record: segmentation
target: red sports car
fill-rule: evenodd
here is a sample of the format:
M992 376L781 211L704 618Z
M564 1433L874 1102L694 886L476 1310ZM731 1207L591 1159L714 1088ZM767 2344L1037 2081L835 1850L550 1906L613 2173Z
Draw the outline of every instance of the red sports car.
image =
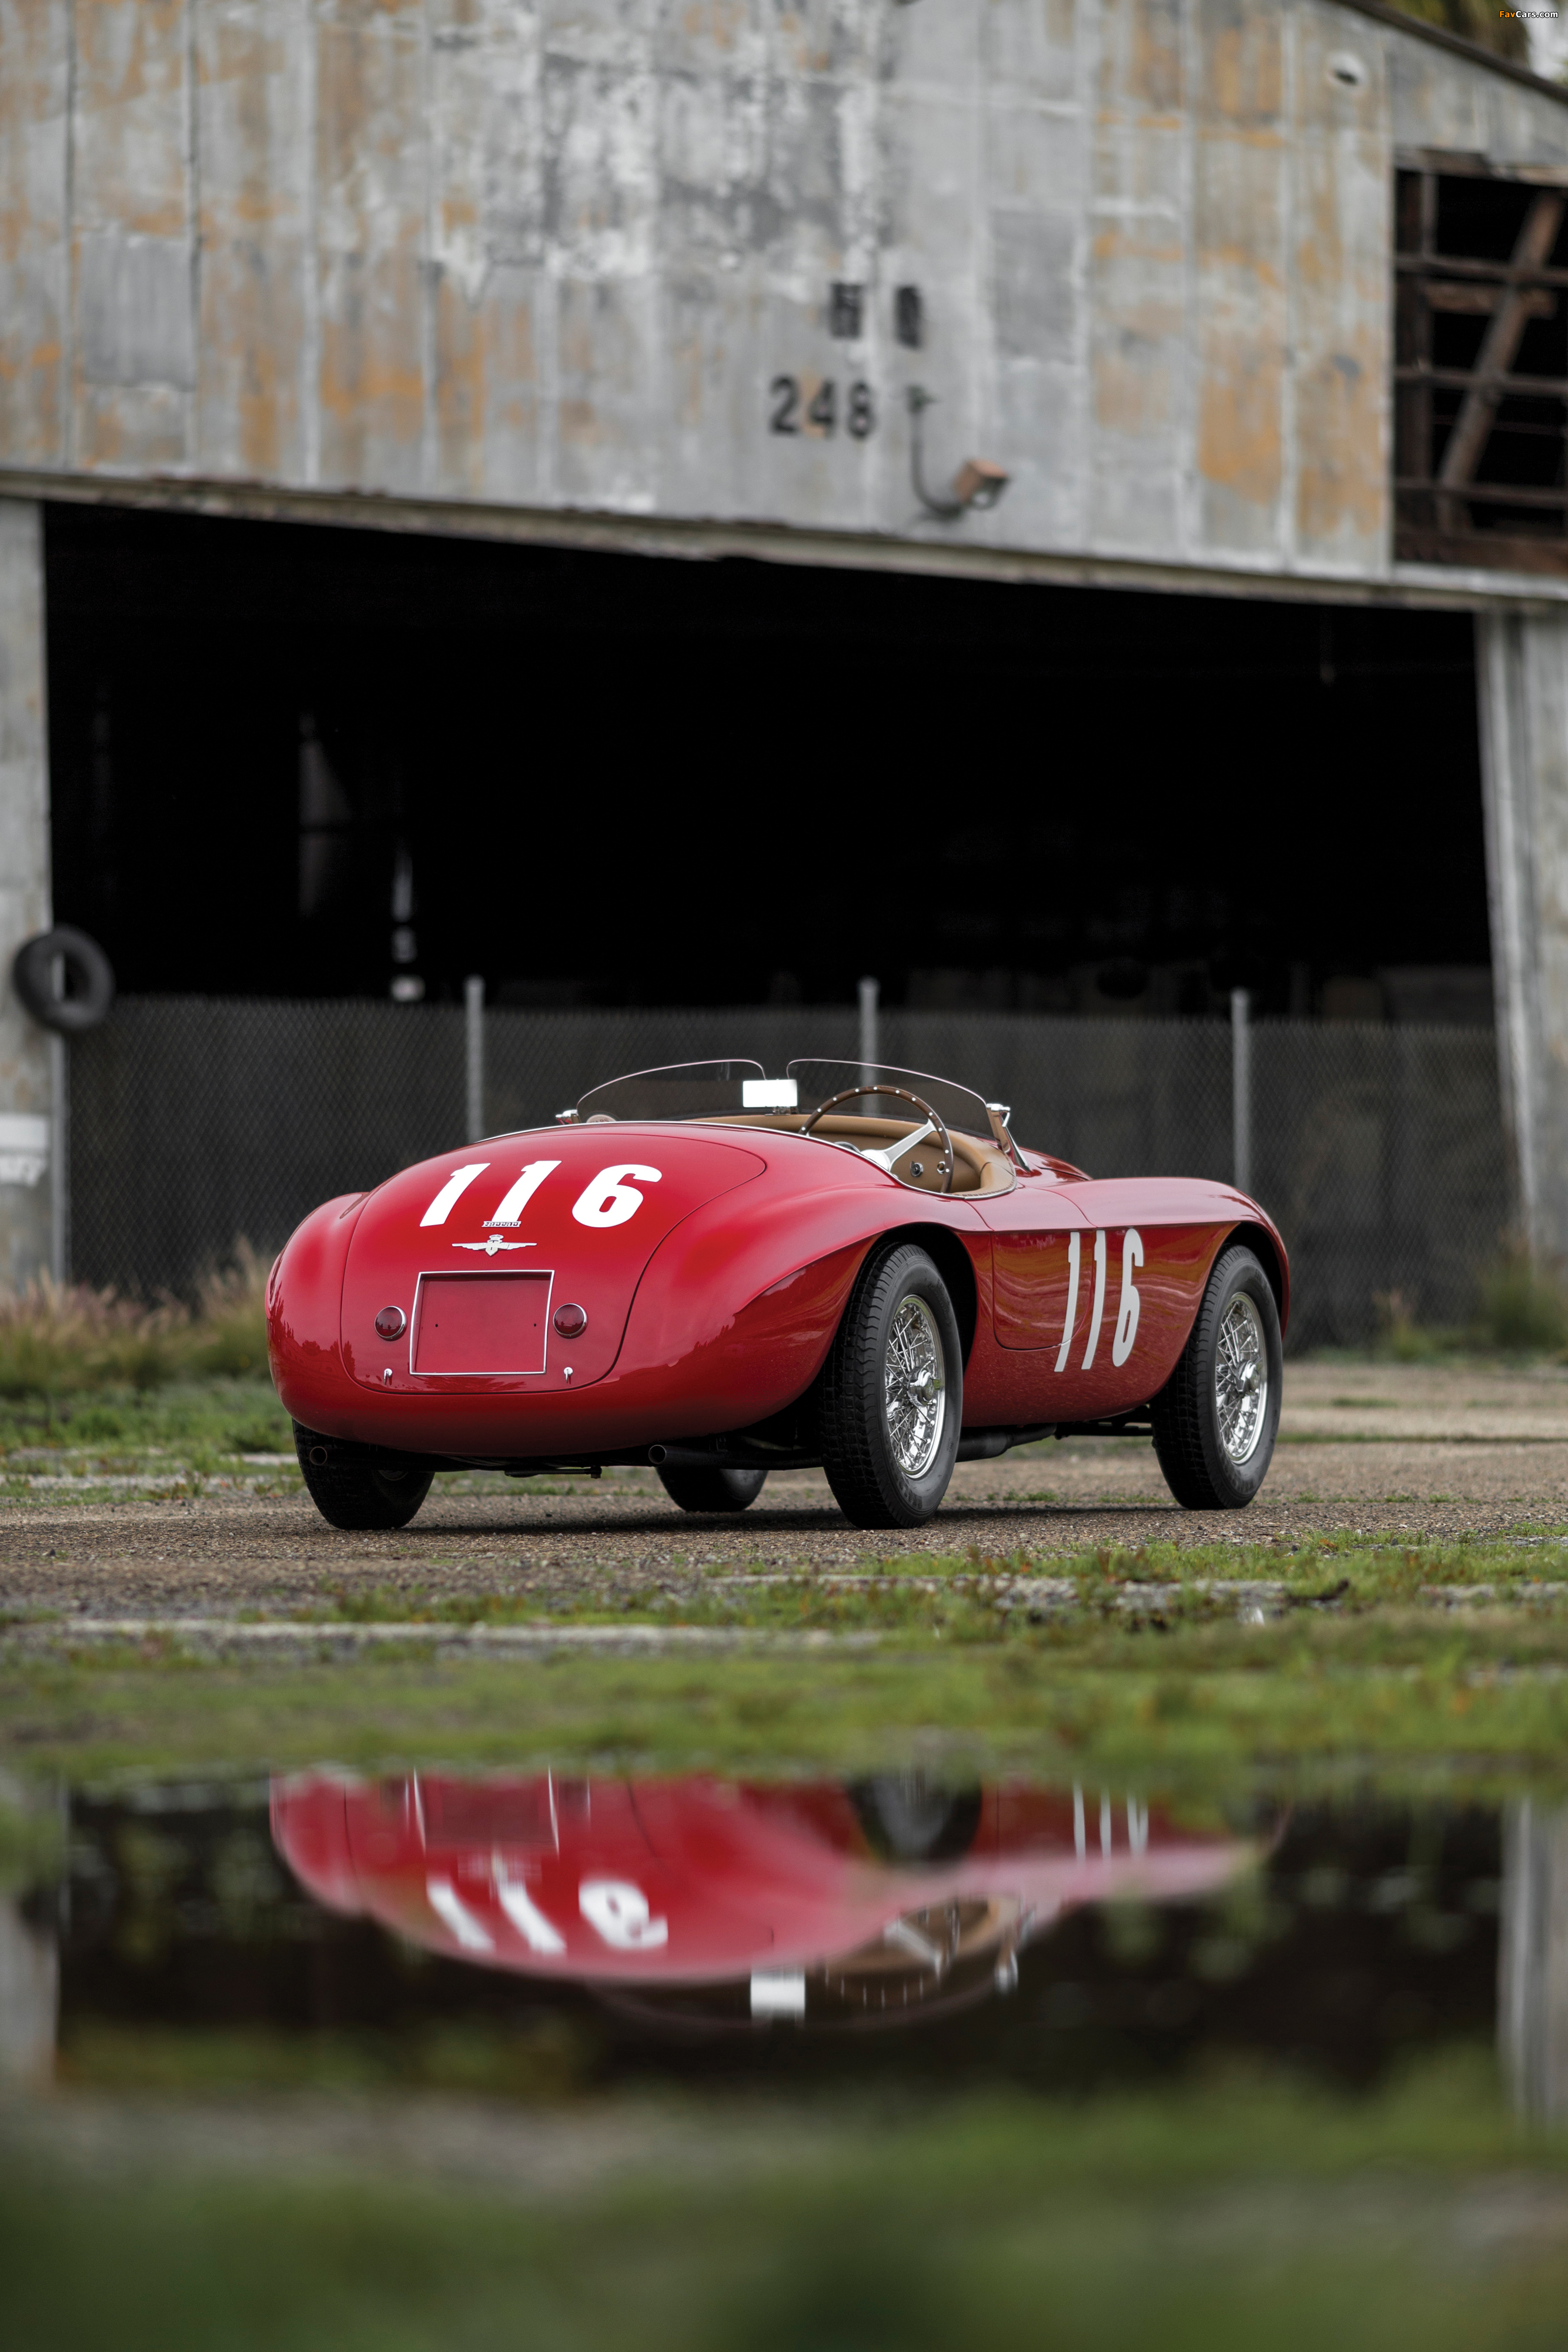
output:
M274 1842L298 1877L329 1909L371 1918L420 1947L480 1966L583 1983L654 2021L721 2024L781 2019L816 2026L909 2021L1012 1988L1019 1949L1075 1907L1106 1900L1173 1901L1211 1893L1260 1859L1270 1840L1240 1837L1218 1823L1196 1830L1134 1797L1009 1784L954 1792L911 1775L886 1775L852 1784L730 1784L701 1776L635 1781L529 1777L472 1780L419 1774L376 1782L321 1771L277 1780L271 1795Z
M650 1463L683 1509L744 1509L772 1469L821 1466L843 1511L861 1527L916 1526L938 1507L956 1464L1055 1434L1150 1434L1172 1492L1186 1507L1235 1508L1249 1503L1269 1467L1278 1423L1289 1275L1281 1237L1258 1204L1226 1183L1169 1179L1102 1180L1013 1141L1007 1111L947 1081L898 1070L797 1061L781 1081L735 1060L639 1073L596 1088L549 1128L495 1138L406 1170L373 1191L328 1202L298 1226L272 1269L267 1294L270 1358L308 1490L329 1522L349 1528L401 1527L416 1513L437 1470L483 1466L515 1475Z

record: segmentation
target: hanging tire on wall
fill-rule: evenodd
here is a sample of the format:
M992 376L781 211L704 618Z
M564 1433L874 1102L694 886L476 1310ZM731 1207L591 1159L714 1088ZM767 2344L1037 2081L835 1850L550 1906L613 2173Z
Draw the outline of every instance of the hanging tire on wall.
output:
M59 926L27 940L17 951L12 968L13 985L26 1010L41 1024L66 1035L80 1034L98 1026L108 1014L115 995L113 971L102 949L89 936L70 926Z
M294 1433L297 1454L305 1485L319 1510L332 1526L348 1530L393 1529L408 1524L424 1503L434 1474L412 1463L406 1470L358 1446L317 1433L295 1423Z
M684 1511L697 1513L735 1513L746 1509L758 1498L768 1474L766 1470L736 1466L659 1467L656 1474L670 1498Z
M1166 1481L1178 1502L1189 1508L1236 1509L1251 1503L1270 1466L1280 1419L1282 1385L1282 1350L1277 1304L1269 1278L1254 1253L1242 1244L1223 1250L1211 1274L1188 1340L1169 1381L1151 1404L1155 1448Z
M820 1423L824 1469L835 1497L852 1524L866 1527L915 1527L933 1516L944 1496L956 1462L962 1419L962 1350L956 1318L942 1276L924 1248L899 1243L867 1261L842 1318L821 1377Z

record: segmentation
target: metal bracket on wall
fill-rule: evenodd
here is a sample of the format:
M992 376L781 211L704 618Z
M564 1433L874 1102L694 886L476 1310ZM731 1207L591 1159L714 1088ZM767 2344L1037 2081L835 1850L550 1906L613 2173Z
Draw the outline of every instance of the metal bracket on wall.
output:
M954 478L946 497L933 496L924 484L922 417L925 409L936 404L937 398L917 384L907 387L906 398L911 420L911 460L913 486L919 501L929 513L943 520L956 520L971 509L986 509L997 505L1010 478L1006 470L987 460L967 458Z

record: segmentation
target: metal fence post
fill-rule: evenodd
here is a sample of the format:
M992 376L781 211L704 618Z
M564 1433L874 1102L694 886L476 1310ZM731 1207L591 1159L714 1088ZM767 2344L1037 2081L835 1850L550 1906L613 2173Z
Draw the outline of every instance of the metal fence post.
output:
M1251 1054L1249 992L1243 989L1231 990L1233 1162L1234 1182L1239 1191L1250 1192L1252 1151Z
M868 975L859 981L859 1043L862 1079L879 1063L879 980Z
M486 1133L485 1096L484 1020L485 984L482 976L471 975L465 982L465 1014L466 1140L479 1140Z
M57 1031L49 1038L52 1129L50 1160L51 1214L50 1270L53 1281L62 1288L71 1279L69 1160L69 1051L67 1038Z

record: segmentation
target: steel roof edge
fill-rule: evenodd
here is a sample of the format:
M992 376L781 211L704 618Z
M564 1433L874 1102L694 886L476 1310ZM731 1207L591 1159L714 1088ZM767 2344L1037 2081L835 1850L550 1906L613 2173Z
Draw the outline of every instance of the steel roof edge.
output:
M1531 69L1443 27L1406 13L1387 0L1333 0L1335 5L1440 47L1550 98L1563 105L1568 105L1568 88L1533 73Z

